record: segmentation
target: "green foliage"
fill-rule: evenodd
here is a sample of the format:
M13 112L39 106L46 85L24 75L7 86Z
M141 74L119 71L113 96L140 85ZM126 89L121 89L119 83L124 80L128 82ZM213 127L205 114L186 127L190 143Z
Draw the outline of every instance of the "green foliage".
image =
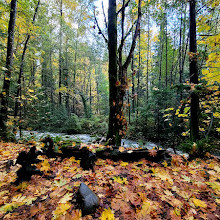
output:
M108 127L107 118L103 117L94 117L89 119L85 118L82 118L81 121L82 133L95 134L105 135L107 132Z
M213 144L211 140L207 138L205 138L196 142L188 141L184 143L180 144L180 146L178 148L183 151L188 153L193 157L202 157L204 156L206 152L213 153L215 153L215 150L218 149L217 145Z
M73 114L72 113L71 117L67 118L64 123L62 127L64 128L60 131L68 134L75 134L80 133L82 128L81 127L80 121L77 115Z

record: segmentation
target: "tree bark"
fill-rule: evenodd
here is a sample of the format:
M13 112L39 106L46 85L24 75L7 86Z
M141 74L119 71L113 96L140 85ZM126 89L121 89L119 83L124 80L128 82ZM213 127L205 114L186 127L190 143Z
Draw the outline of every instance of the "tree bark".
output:
M6 140L7 138L7 124L6 126L8 115L8 104L9 98L10 80L12 72L13 58L14 35L15 30L15 26L17 7L17 0L12 0L11 3L10 17L8 29L8 35L7 48L6 65L6 69L1 96L1 100L0 119L0 136L1 138Z
M141 10L141 0L139 0L138 5L138 17L135 32L132 41L129 53L124 63L122 61L122 51L124 44L126 38L130 32L129 30L128 34L124 35L124 20L126 3L125 5L124 2L121 10L122 14L122 21L121 25L122 31L122 36L118 51L119 57L118 62L119 66L119 70L117 74L117 21L116 4L116 0L109 0L108 23L108 39L109 61L109 88L110 86L109 97L110 110L109 117L109 129L107 138L111 140L111 144L115 144L119 147L121 143L121 139L124 134L124 129L127 123L122 111L123 109L123 101L125 93L127 86L127 81L126 76L128 67L131 61L136 44L137 37L140 30Z
M63 69L64 71L63 70L64 74L63 72L64 76L64 86L65 86L67 90L65 96L65 105L68 116L70 116L70 112L69 99L69 95L70 97L69 92L69 72L68 57L68 38L67 36L66 43L65 59L65 69Z
M166 68L165 81L166 89L168 85L168 29L167 31L168 27L168 20L167 22L168 19L167 12L166 10L165 20L166 18L165 23L166 26L165 27L166 43Z
M137 81L137 100L136 107L137 105L136 114L136 125L137 125L139 113L139 105L140 89L140 83L141 67L141 48L140 44L141 40L141 33L139 30L139 40L138 44L139 42L138 48L139 46L138 51L138 66Z
M191 0L190 3L190 55L191 53L190 60L190 82L196 86L198 83L198 74L197 53L196 29L196 0ZM190 115L190 139L195 142L199 139L199 97L195 90L193 90L191 94L191 99L190 108L191 106Z
M110 109L109 116L108 139L111 139L110 143L120 145L119 129L117 120L116 115L117 117L117 105L116 107L117 99L117 94L118 88L116 87L117 77L117 70L118 72L117 63L117 21L116 4L116 0L109 0L108 19L108 42L109 64L109 103Z
M63 11L62 6L63 8L63 0L60 0L60 31L59 35L60 39L58 40L60 40L59 45L59 90L62 86L62 23ZM62 95L60 90L59 92L59 105L63 104L62 103Z

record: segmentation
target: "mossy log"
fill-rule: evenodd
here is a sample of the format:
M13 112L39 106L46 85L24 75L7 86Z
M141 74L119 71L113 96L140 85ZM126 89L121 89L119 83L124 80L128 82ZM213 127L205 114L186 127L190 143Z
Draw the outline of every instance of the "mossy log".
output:
M122 152L119 151L117 147L112 149L108 148L103 150L98 151L95 153L90 152L87 148L82 148L81 150L80 146L68 146L66 147L61 149L62 151L62 158L74 156L77 159L81 160L80 166L84 169L93 169L93 165L95 161L99 158L104 159L110 159L114 161L118 161L120 160L130 162L138 161L142 159L145 159L150 161L159 163L164 161L165 159L168 163L171 161L171 157L169 153L165 150L164 149L160 150L154 150L156 151L155 155L151 155L151 154L148 149L142 149L126 150Z

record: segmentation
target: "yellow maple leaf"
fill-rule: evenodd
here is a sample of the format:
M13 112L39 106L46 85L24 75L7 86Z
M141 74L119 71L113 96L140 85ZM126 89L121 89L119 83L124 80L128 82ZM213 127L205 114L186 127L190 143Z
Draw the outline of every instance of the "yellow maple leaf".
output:
M61 199L59 202L59 203L63 203L64 204L68 201L72 200L73 193L66 193Z
M140 212L138 214L139 217L143 217L149 214L151 210L151 203L148 201L144 201Z
M200 207L205 208L207 207L207 205L204 201L197 199L193 199L193 202L196 207Z
M123 147L119 147L119 152L121 152L125 151L125 148Z
M220 191L220 184L216 182L206 182L206 184L208 184L212 189L216 191Z
M123 177L124 178L118 177L113 177L114 181L119 183L122 184L128 184L128 183L127 179Z
M165 167L169 166L168 165L167 161L165 159L163 163L162 163L164 166Z
M180 216L181 215L180 210L179 208L175 207L174 209L174 213L178 216Z
M59 216L64 215L66 212L71 206L71 204L69 203L64 203L66 204L60 203L57 207L55 211L54 210L53 214L55 218Z
M0 208L0 211L6 212L11 211L18 206L15 206L15 203L9 203L7 204L6 204Z
M42 171L46 171L46 172L50 169L50 165L48 161L48 160L45 159L41 164L42 167L39 169Z
M120 165L125 167L126 166L128 165L128 162L121 162Z
M115 219L113 211L109 208L107 209L105 209L102 213L100 217L100 220L114 220Z

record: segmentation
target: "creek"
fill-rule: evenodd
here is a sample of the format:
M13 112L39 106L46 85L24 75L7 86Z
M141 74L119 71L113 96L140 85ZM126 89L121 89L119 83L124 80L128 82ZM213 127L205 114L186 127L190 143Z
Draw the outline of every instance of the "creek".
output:
M80 142L88 144L95 143L98 137L99 138L101 137L94 136L87 134L80 134L68 135L64 133L43 132L37 131L24 131L26 130L22 131L22 139L27 139L25 140L33 139L37 141L44 137L49 136L53 138L55 138L63 140L63 141L68 140L76 142ZM128 139L122 139L121 146L125 147L125 148L129 147L138 148L142 147L143 148L151 149L157 146L161 148L163 148L163 147L151 142L147 142L141 141L139 143L135 141ZM183 155L184 154L187 158L188 156L189 155L180 151L177 151L177 154ZM19 140L20 138L20 133L19 131L16 135L16 139ZM166 149L172 153L173 153L173 149L171 148Z

